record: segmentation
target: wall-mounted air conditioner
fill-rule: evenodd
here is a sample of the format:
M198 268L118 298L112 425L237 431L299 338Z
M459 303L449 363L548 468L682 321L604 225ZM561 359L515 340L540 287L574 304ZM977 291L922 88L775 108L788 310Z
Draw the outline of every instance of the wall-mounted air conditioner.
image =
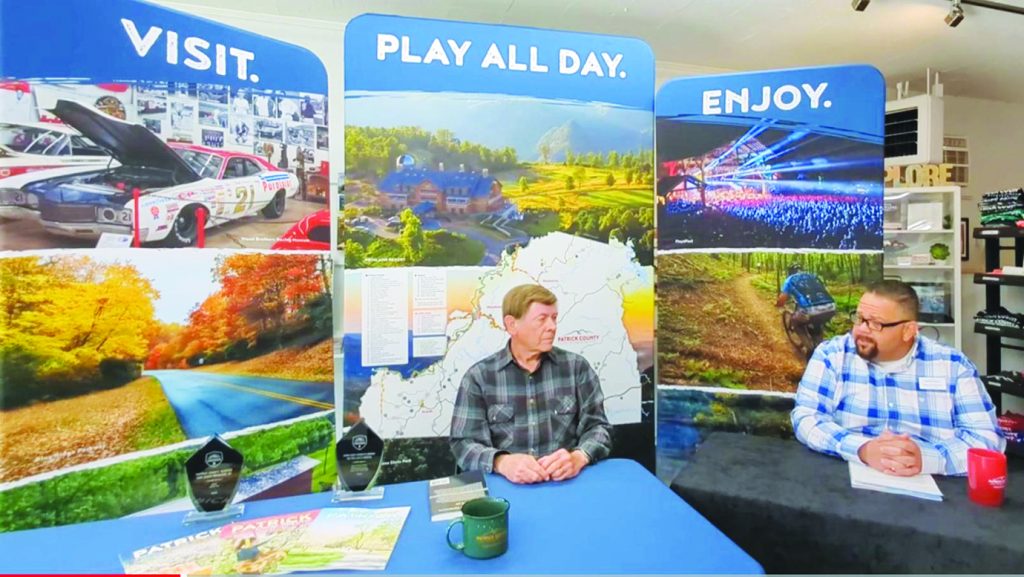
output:
M931 94L925 94L886 102L884 147L885 165L936 164L943 162L943 102L941 97Z

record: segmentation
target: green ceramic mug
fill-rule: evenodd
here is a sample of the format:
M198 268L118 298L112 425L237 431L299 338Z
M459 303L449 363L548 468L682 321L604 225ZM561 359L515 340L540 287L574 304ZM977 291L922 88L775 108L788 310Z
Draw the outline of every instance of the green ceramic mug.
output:
M462 518L454 520L448 525L447 538L450 547L472 558L485 559L496 557L506 552L508 548L508 519L509 503L506 499L485 497L471 500L465 503L461 509ZM463 541L459 543L452 542L451 531L457 524L462 524Z

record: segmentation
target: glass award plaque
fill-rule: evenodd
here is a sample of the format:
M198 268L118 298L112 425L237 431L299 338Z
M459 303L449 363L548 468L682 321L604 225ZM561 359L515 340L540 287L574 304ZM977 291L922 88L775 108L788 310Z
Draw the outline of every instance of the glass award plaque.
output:
M383 498L385 488L372 486L379 472L384 448L384 441L361 419L360 421L346 432L336 445L336 456L338 476L332 501L370 500Z
M232 503L239 485L244 459L241 453L231 447L220 436L215 435L186 460L185 467L188 484L188 494L196 510L187 514L183 520L185 524L220 520L240 515L244 510L244 505Z

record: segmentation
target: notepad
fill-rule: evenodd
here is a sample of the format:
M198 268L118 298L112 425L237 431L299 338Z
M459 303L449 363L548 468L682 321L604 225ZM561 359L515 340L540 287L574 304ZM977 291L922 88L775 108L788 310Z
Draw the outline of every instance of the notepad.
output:
M885 474L869 467L855 462L849 462L849 469L852 488L864 489L909 496L934 501L943 501L943 496L935 481L931 475L921 474L911 477L902 477Z

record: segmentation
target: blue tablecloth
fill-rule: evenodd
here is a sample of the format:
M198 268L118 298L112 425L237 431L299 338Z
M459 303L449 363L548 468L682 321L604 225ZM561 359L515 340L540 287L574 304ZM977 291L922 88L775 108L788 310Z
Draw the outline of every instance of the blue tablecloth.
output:
M606 460L584 470L580 476L568 482L523 486L513 485L495 474L487 477L490 494L510 500L509 552L498 558L482 561L470 559L450 549L445 542L446 522L430 523L426 481L387 486L384 500L346 504L357 507L412 507L385 573L451 574L456 573L575 573L579 574L622 573L763 573L760 565L640 465L630 460ZM159 542L185 536L208 528L201 525L182 526L182 513L163 514L0 534L0 573L121 573L119 555ZM253 518L332 506L329 493L316 494L247 503L244 518Z

